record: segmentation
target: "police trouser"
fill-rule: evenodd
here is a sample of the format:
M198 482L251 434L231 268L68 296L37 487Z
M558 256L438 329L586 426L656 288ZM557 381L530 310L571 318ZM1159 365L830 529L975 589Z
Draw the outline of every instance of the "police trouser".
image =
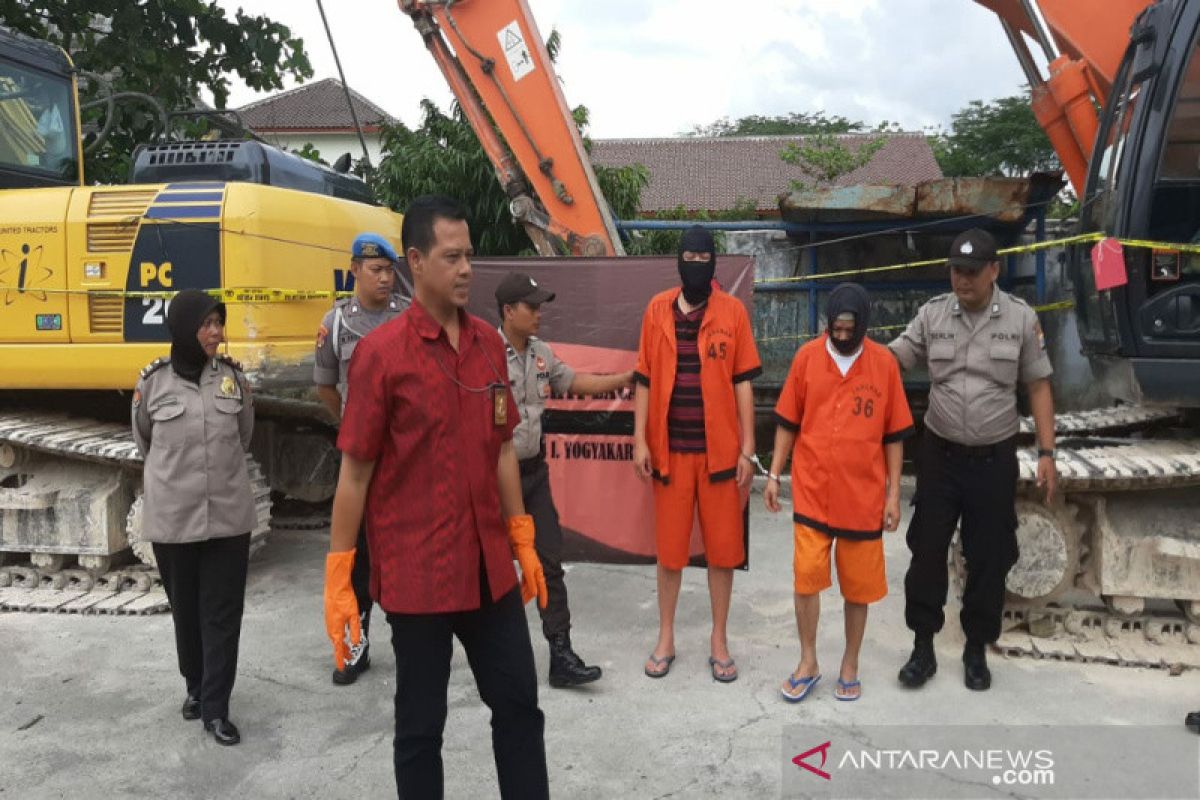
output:
M153 543L153 550L171 608L180 673L185 678L188 695L199 699L202 720L209 721L228 717L229 701L235 679L248 564L250 533L237 536L174 544Z
M351 585L357 602L362 632L369 635L370 617L373 602L370 593L370 559L367 539L365 515L360 526L356 543L355 556L351 574Z
M548 602L544 609L539 607L544 636L548 639L557 634L570 632L570 614L562 564L562 531L550 488L548 467L543 457L538 456L520 461L522 492L526 512L533 517L535 528L535 548L543 569L548 595Z
M537 704L537 678L528 628L518 586L493 603L484 579L480 608L470 611L428 614L388 614L396 665L394 764L398 795L407 800L440 800L444 793L444 777L441 751L448 708L447 693L451 668L453 637L460 640L481 698L490 710L493 752L501 797L534 800L549 797L544 738L544 716Z
M905 580L907 626L918 635L932 635L942 628L948 584L947 555L952 536L961 518L961 540L967 571L960 621L968 642L981 644L995 641L1000 633L1006 576L1019 557L1016 535L1015 491L1018 474L1015 437L984 447L967 447L945 440L926 428L919 449L914 513L906 536L912 558Z

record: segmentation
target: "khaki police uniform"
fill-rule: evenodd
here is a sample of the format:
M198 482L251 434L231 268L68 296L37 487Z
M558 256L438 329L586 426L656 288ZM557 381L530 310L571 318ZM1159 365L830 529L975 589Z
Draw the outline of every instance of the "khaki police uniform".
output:
M314 361L314 382L319 385L336 385L340 394L343 414L347 403L347 378L352 357L360 341L372 331L400 315L411 304L409 299L394 292L383 309L371 310L362 306L357 297L340 298L323 318L318 331ZM370 615L373 603L369 590L371 565L366 530L366 519L364 515L356 544L356 555L351 574L351 583L356 597L363 634L369 633Z
M919 453L915 510L906 538L913 557L905 580L907 625L919 636L931 636L944 625L944 607L948 587L947 550L961 518L962 541L968 572L960 618L969 643L984 644L998 639L1008 571L1017 560L1015 497L1017 475L1016 440L1019 424L1016 402L1017 383L1030 384L1053 374L1036 312L1020 299L995 287L987 308L973 314L962 309L954 293L943 294L925 303L902 335L888 345L904 369L925 365L930 375L929 404Z
M350 361L359 341L377 327L394 318L407 309L411 301L399 294L392 294L385 308L377 311L364 308L355 297L343 298L337 301L332 309L324 315L318 331L314 367L314 382L319 385L336 386L341 394L343 412L346 404L346 386Z
M184 676L189 697L199 699L203 720L226 719L235 676L248 563L250 534L258 522L255 501L248 473L246 456L254 427L253 404L246 378L232 360L219 356L207 362L196 384L175 374L168 358L158 359L143 370L135 389L132 412L133 436L144 459L143 536L151 543L172 611L180 673Z
M550 488L548 468L544 456L542 420L546 402L553 392L563 394L570 390L576 373L557 357L546 343L535 337L529 337L524 353L519 353L505 338L508 372L512 392L519 414L519 422L513 434L514 446L519 462L525 511L533 517L535 525L535 547L542 564L548 591L547 608L539 608L543 625L543 632L547 639L570 631L570 614L562 564L562 531Z

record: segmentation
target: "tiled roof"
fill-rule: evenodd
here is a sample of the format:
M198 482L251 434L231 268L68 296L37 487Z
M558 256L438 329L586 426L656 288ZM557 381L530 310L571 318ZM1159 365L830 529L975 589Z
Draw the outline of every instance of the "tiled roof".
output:
M759 211L778 212L777 196L791 190L791 179L811 181L799 168L781 161L779 154L788 144L803 142L804 136L761 136L753 137L697 137L593 140L592 162L606 166L620 166L641 163L650 170L650 182L642 194L642 212L668 211L681 205L690 210L720 211L732 208L740 198L754 201ZM878 184L911 185L943 177L926 138L920 134L884 134L886 142L869 163L837 180L835 185ZM847 134L839 137L851 150L880 134Z
M347 103L342 83L336 79L328 78L259 100L237 109L246 125L259 133L325 130L353 130L353 121ZM358 93L351 89L354 106L360 124L367 128L375 128L381 121L388 122L395 121L385 111Z

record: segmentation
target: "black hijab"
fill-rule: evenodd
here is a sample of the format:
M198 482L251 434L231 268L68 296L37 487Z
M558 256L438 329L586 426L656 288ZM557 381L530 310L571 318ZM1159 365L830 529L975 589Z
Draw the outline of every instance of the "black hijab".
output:
M830 294L827 305L827 325L831 331L834 322L842 313L851 313L854 317L854 331L850 339L842 341L829 336L830 341L836 350L843 355L848 356L854 354L862 344L869 326L869 317L870 301L868 293L861 285L854 283L843 283L835 287Z
M198 332L206 317L215 310L224 325L226 318L225 305L201 290L186 289L179 292L170 302L167 313L167 326L171 336L171 366L179 376L197 384L208 358L198 339Z
M712 282L715 272L716 256L714 239L709 231L701 226L697 225L686 230L680 240L678 260L678 269L683 289L683 296L689 305L698 306L707 301L712 292ZM712 256L708 262L684 261L683 252L708 253Z

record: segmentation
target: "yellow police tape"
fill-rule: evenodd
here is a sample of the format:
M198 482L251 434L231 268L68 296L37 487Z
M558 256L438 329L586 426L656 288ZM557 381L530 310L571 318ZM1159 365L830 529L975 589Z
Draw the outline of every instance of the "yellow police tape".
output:
M319 300L330 300L352 296L353 291L304 290L277 288L231 287L204 290L210 295L226 303L265 304ZM774 285L870 275L947 264L948 258L939 258L873 267L861 268L783 278L770 278L753 281L755 286ZM31 294L82 295L101 297L116 297L128 299L171 299L178 291L157 291L110 289L62 289L38 287L24 290ZM1029 253L1057 247L1097 242L1108 237L1099 231L1000 249L996 252L1001 256ZM1121 246L1200 255L1200 244L1169 243L1146 240L1117 238ZM1037 310L1052 310L1057 304L1037 308ZM17 289L0 282L0 288Z

